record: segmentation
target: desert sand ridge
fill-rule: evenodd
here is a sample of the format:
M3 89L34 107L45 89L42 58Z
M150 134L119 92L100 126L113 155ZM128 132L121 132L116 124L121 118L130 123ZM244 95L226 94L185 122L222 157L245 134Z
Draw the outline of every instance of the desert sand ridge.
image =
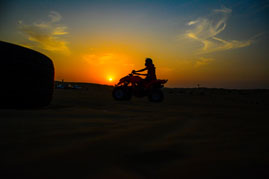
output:
M134 98L129 101L114 101L111 95L112 87L93 84L75 83L83 88L75 90L55 89L52 103L48 107L31 110L0 109L1 151L1 178L67 178L177 178L268 178L268 163L269 159L268 150L269 125L268 114L268 90L236 90L214 89L180 89L164 88L165 100L161 103L151 103L145 98Z

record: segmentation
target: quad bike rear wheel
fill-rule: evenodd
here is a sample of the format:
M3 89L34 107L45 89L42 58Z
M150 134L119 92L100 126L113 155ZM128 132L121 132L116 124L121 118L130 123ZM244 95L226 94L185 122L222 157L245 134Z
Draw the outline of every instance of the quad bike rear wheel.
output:
M162 102L164 98L164 96L162 90L158 88L153 88L155 89L152 89L148 95L148 97L149 101L154 102Z

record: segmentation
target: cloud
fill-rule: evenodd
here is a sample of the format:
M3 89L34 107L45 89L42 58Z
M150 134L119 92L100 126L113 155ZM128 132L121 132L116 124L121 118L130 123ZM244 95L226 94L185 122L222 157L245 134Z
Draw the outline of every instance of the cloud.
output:
M58 12L52 11L51 11L49 15L50 19L49 21L41 22L40 23L34 22L33 24L29 25L25 24L21 21L18 22L20 32L26 36L28 42L27 46L37 47L40 48L44 49L48 51L52 51L66 53L68 54L70 52L67 43L68 42L61 38L61 36L68 34L67 29L67 27L62 25L58 24L59 21L61 21L62 17Z
M49 15L50 19L51 17L51 22L59 22L62 18L62 17L58 12L52 11L51 11Z
M232 10L228 8L223 7L222 9L217 9L213 10L211 14L206 17L202 17L192 21L188 22L187 25L190 26L190 29L186 31L184 35L186 38L196 40L194 41L199 41L203 46L202 48L198 50L198 54L211 53L213 52L226 50L240 48L245 47L251 45L252 41L251 40L243 41L232 40L228 41L220 38L216 36L226 29L226 27L228 18L229 18L232 12Z
M82 58L88 63L92 65L98 66L106 64L106 65L109 64L118 63L118 61L115 57L114 54L108 53L106 54L101 55L93 54L84 54Z
M82 58L86 63L96 67L106 66L111 67L118 66L116 67L129 68L133 68L134 66L134 64L128 62L128 60L126 57L119 54L108 53L102 54L97 54L91 53L93 54L86 54L82 55Z
M188 22L188 25L192 25L197 23L199 21L192 21Z
M195 61L194 67L198 68L199 67L206 65L212 62L213 61L215 60L213 58L209 58L201 57L199 59Z

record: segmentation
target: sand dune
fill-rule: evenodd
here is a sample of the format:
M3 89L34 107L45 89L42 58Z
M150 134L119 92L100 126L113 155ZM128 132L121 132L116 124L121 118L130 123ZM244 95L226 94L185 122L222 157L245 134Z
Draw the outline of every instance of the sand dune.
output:
M151 103L145 98L134 98L130 101L114 101L111 95L112 87L106 86L84 84L82 90L73 90L55 89L54 98L51 105L46 108L31 110L0 109L1 133L1 178L122 178L261 178L269 177L268 170L269 165L268 144L269 133L268 106L269 94L268 90L248 90L198 89L165 89L165 101L161 103Z

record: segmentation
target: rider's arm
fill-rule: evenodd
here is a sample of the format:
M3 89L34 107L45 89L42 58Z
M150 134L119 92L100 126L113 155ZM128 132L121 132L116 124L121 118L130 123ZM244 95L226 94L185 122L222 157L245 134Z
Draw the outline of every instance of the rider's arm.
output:
M138 75L147 76L147 74L146 74L134 73Z
M147 68L142 69L134 72L141 72L147 70Z

